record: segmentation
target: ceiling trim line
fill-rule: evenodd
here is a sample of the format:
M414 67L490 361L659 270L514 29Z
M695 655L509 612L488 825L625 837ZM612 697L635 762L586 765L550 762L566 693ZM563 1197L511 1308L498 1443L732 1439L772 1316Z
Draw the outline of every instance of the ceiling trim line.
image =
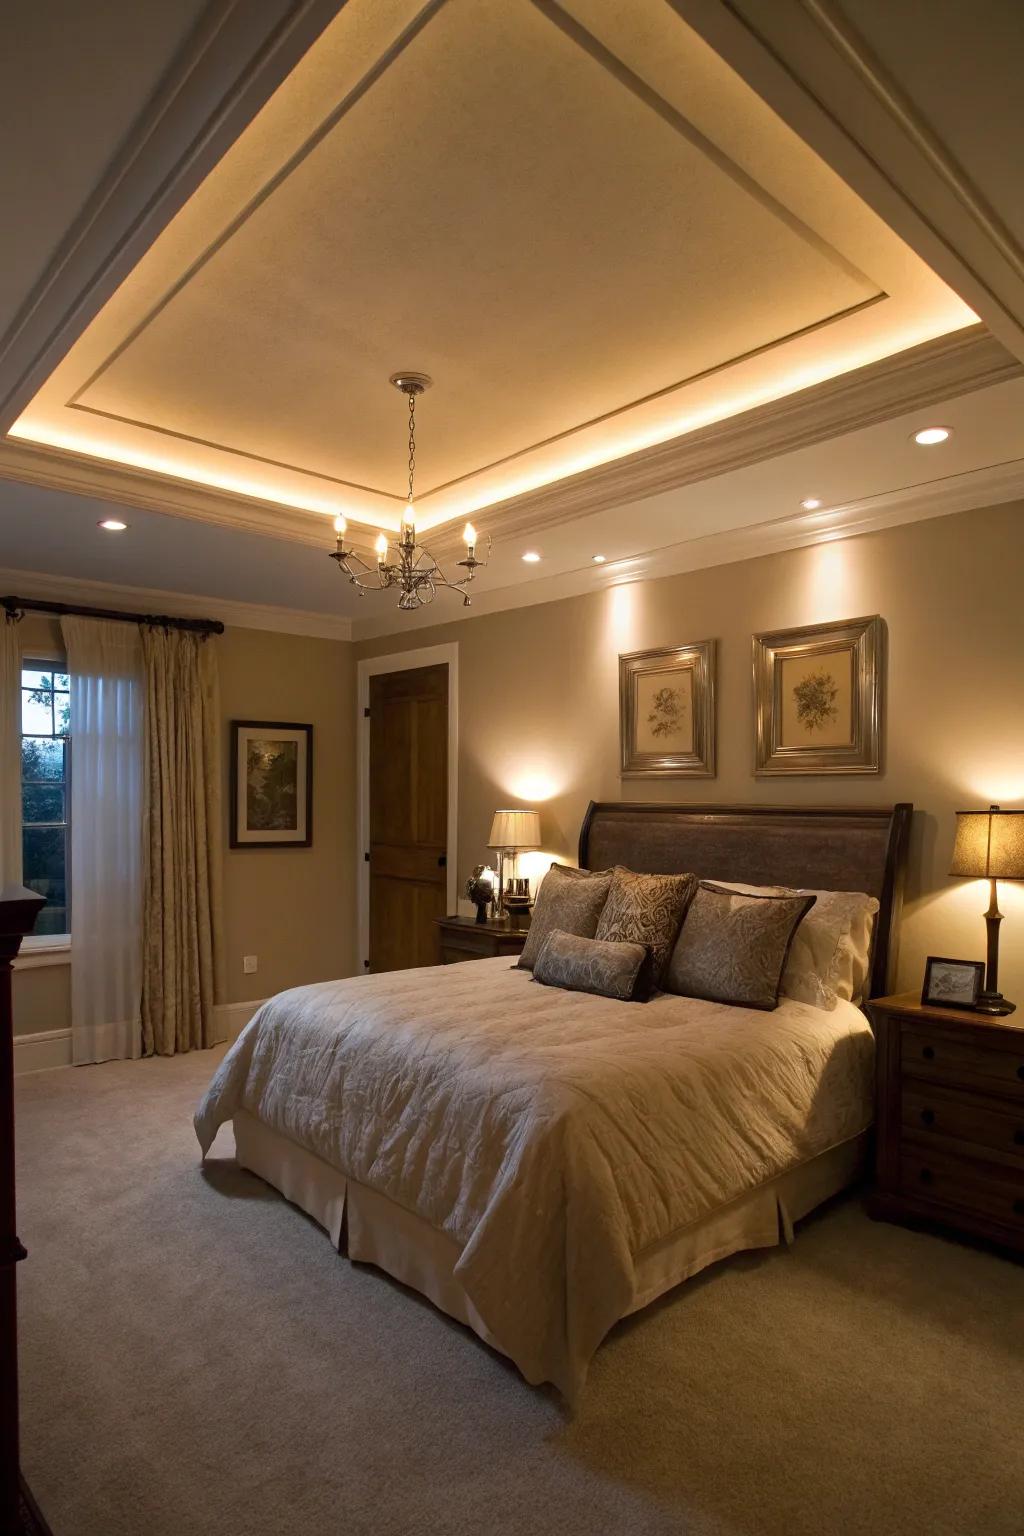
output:
M866 60L855 61L835 45L806 0L776 0L775 6L754 11L750 0L666 0L680 15L835 172L943 279L1018 356L1024 357L1024 299L1018 297L1019 279L1003 253L901 119L879 93ZM828 94L837 69L847 71L862 95L857 110L841 111ZM972 233L983 233L991 251L972 253L962 227L968 220ZM936 200L935 188L952 201L946 209ZM871 111L882 115L874 127L868 122ZM962 190L975 187L964 174Z
M482 466L470 473L440 484L417 496L417 505L424 503L433 496L491 470L513 462L525 454L550 446L594 426L600 425L632 410L692 385L714 377L738 365L766 355L774 350L846 320L892 298L886 292L881 292L851 306L717 364L712 365L690 376L531 445L515 453ZM691 434L680 434L665 441L680 441ZM608 460L608 464L620 461Z
M67 406L77 406L83 397L143 333L173 300L248 221L268 199L291 175L386 72L443 6L447 0L427 0L427 2L357 82L324 118L307 138L258 190L212 242L195 259L67 401Z
M848 319L890 298L884 291L851 306L698 372L525 447L416 494L417 505L422 507L431 497L556 443L694 384L702 382L741 364ZM228 454L241 460L276 467L305 478L371 494L404 506L405 496L344 480L322 471L302 467L145 421L76 402L74 395L65 408ZM355 510L349 514L352 521L371 524ZM96 455L112 465L125 462L111 457ZM33 442L33 438L19 434L18 441Z
M531 0L532 5L595 62L743 190L835 268L877 295L877 284L795 213L787 208L684 115L554 0Z
M218 451L249 462L279 468L298 475L348 489L360 491L404 505L406 496L342 479L324 472L309 469L189 434L117 413L82 404L69 402L65 409L117 422L124 425ZM105 456L104 462L117 463L124 462ZM22 441L34 441L27 437L18 437Z
M9 427L158 234L337 13L340 0L251 0L244 6L233 0L212 0L199 23L175 57L154 94L128 132L121 147L0 340L0 433Z

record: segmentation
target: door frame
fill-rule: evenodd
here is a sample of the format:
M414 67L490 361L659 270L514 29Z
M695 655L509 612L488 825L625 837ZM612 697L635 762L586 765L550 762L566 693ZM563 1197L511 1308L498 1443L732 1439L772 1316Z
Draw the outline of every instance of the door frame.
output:
M358 947L356 974L366 973L365 961L369 953L369 865L364 856L369 846L370 809L370 736L368 712L371 676L446 664L448 671L447 794L447 818L446 911L451 914L458 910L458 757L459 643L453 642L364 659L357 663L356 727L357 737L357 870L356 874Z

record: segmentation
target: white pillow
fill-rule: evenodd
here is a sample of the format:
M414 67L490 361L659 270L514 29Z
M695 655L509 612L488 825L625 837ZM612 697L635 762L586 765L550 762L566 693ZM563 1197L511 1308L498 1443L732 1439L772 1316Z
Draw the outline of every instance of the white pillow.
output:
M817 901L796 929L782 977L780 990L782 994L828 1011L833 1010L840 999L861 1003L867 986L873 919L879 908L878 900L862 892L813 891ZM795 894L792 888L777 886L756 886L717 881L721 887L753 894ZM808 888L797 894L813 894Z

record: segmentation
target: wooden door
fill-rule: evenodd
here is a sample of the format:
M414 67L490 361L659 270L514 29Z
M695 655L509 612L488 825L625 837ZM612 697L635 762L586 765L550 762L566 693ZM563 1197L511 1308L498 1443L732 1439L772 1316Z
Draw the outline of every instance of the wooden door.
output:
M370 787L369 970L379 972L436 964L439 955L435 919L447 913L448 667L440 665L374 676L370 680Z

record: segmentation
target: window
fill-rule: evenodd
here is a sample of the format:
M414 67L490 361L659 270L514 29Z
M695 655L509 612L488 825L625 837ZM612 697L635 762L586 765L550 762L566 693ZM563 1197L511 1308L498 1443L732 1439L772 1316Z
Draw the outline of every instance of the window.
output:
M69 836L71 743L68 735L70 719L69 678L43 661L25 661L22 670L22 832L23 884L44 897L47 903L39 915L34 931L38 936L70 933L70 841Z

